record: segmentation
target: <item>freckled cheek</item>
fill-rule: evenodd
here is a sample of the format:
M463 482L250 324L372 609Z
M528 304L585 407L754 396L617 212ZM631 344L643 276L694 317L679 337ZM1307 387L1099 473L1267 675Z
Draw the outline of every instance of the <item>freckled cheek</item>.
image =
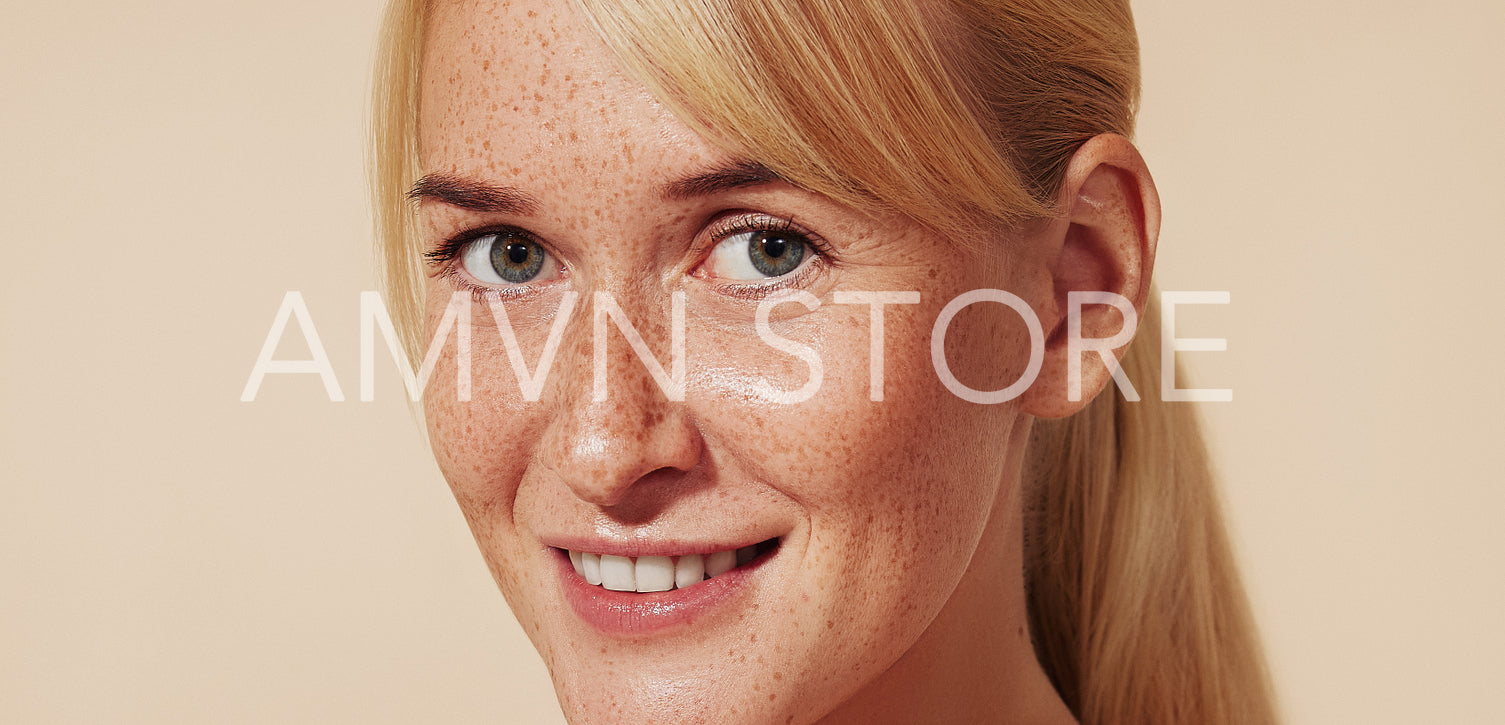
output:
M1031 353L1031 333L1026 319L1007 305L983 300L960 310L946 327L944 345L946 360L952 375L962 384L979 391L992 391L1002 389L1018 381L1026 370Z
M1012 404L981 406L955 396L941 384L930 358L931 327L940 309L927 307L889 314L885 327L883 401L870 400L868 324L828 326L821 335L798 339L816 350L824 362L825 378L820 392L806 402L786 406L729 396L720 418L739 434L726 436L730 448L781 492L796 499L813 526L809 559L817 587L838 579L850 584L827 592L834 606L860 598L891 602L890 611L932 612L938 604L925 592L949 592L960 577L985 524L1005 465L998 454L1015 411ZM973 386L1004 387L1024 364L1008 352L1007 315L984 307L977 315L958 316L953 330L984 350L958 350L952 360L959 377ZM788 389L802 385L810 375L803 362L756 342L746 348L722 348L715 373L729 390L744 389L759 375ZM877 618L898 629L912 624L907 616L889 622L885 613Z
M541 404L523 401L501 345L483 342L483 336L496 337L496 330L479 326L472 331L472 393L470 402L458 400L455 381L456 357L452 341L437 363L425 397L425 415L435 458L446 479L498 587L531 636L537 636L536 624L540 617L532 594L543 590L549 569L518 564L537 560L515 525L515 511L524 478L532 459Z
M793 390L809 379L806 364L753 338L707 351L701 375L729 393L704 408L703 425L720 438L722 454L736 457L738 466L796 501L809 522L811 539L800 560L802 603L789 616L811 628L794 630L806 641L819 642L819 660L865 671L886 665L919 636L961 578L985 522L996 489L987 481L998 446L987 445L1000 420L999 406L981 407L953 397L939 382L930 364L929 325L934 318L921 314L891 317L886 326L884 401L870 401L868 326L829 326L817 337L797 338L817 351L824 362L825 378L819 393L806 402L783 406L736 394L761 378Z
M880 496L933 497L941 493L957 499L953 484L958 475L976 476L977 442L985 440L998 415L959 400L942 386L931 364L929 342L931 316L917 310L911 314L890 314L885 328L883 401L870 400L869 333L866 308L856 308L858 320L832 321L813 331L784 331L781 336L812 348L821 359L824 373L819 391L807 401L789 404L771 402L754 392L760 380L783 390L797 390L811 378L806 363L759 340L755 334L717 336L721 343L692 351L691 396L705 399L696 412L710 436L766 480L802 502L811 512L832 515L827 523L863 527L877 522ZM980 493L961 492L974 505Z
M533 455L540 404L524 401L500 343L495 328L477 324L471 329L470 400L461 400L456 346L453 337L447 342L433 369L424 397L425 418L435 458L472 530L486 549L499 544L499 538L512 533L512 504Z

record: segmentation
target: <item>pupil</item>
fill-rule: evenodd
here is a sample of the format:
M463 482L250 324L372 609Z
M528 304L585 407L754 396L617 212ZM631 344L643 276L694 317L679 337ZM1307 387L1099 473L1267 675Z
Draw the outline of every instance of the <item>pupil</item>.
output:
M511 283L522 283L530 281L542 270L546 257L546 252L537 243L514 234L503 234L495 237L491 243L489 252L491 268L503 281Z
M755 232L749 243L748 249L749 259L755 271L769 277L779 277L797 269L804 256L805 244L797 235L787 238L777 231Z

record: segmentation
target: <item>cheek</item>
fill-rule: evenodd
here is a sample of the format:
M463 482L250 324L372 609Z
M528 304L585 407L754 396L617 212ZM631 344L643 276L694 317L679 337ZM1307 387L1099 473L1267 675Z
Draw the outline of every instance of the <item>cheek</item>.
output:
M884 617L907 611L915 621L933 615L960 578L990 512L1005 467L1000 453L1015 411L1013 405L978 406L954 396L940 382L930 360L931 326L945 298L911 306L890 306L884 314L883 401L870 400L870 321L866 305L832 305L808 316L809 322L778 330L779 335L814 349L823 362L824 378L816 395L795 405L771 403L751 392L760 378L789 391L811 379L807 364L760 341L754 332L715 337L740 343L708 346L695 357L698 383L708 400L696 410L706 436L718 439L706 448L732 458L736 465L798 504L810 524L805 563L814 600L827 602L822 615L849 620L856 611ZM996 320L984 314L957 318L951 334L967 339L970 347L953 357L953 366L968 373L968 383L981 386L1010 375L1011 358L993 343L1009 339L991 327ZM854 607L853 599L870 600Z
M536 444L528 439L537 428L538 405L524 401L509 368L495 325L490 322L485 304L476 304L471 307L470 344L470 399L464 401L458 381L461 373L455 329L450 329L447 339L432 344L442 345L422 398L426 425L433 454L496 580L510 600L524 573L500 565L512 555L516 542L513 505ZM424 344L432 340L438 321L442 319L452 291L444 288L429 294Z
M550 621L551 612L536 596L548 588L547 569L516 564L536 559L536 552L527 549L517 524L515 510L521 484L531 464L536 443L529 440L537 429L538 404L523 401L508 368L504 350L493 350L478 341L485 335L496 336L496 329L479 326L473 330L472 401L459 401L455 393L455 357L452 343L437 365L425 398L426 421L435 458L461 510L496 585L534 645L548 657L542 622Z
M443 355L434 370L435 379L425 393L424 406L428 432L437 462L472 527L483 521L493 524L497 523L495 514L504 511L526 466L525 451L510 450L520 418L514 408L488 390L483 377L473 376L472 401L460 401L454 386L455 356L450 352Z
M727 459L720 468L739 468L795 504L806 521L807 537L789 552L798 556L799 572L790 615L779 618L775 640L802 644L779 654L779 667L811 674L800 686L814 702L833 693L850 693L901 657L936 618L962 578L991 515L1007 463L1001 455L1016 413L1012 403L984 407L958 398L941 385L930 359L931 329L939 310L952 295L926 295L921 305L888 308L885 314L883 401L870 400L870 323L867 305L823 307L808 317L822 322L780 333L817 351L825 366L820 391L804 403L778 405L746 393L760 377L790 390L810 379L806 364L762 343L754 333L715 336L719 340L736 340L693 352L706 402L696 408L710 450ZM951 359L979 387L1008 376L1019 355L1007 355L1007 337L994 328L999 320L985 313L958 318L952 332L976 346Z
M989 392L1002 390L1020 381L1027 372L1033 344L1030 326L1025 317L1011 307L995 301L977 301L960 309L945 328L943 346L948 369L955 382L974 391ZM1031 312L1028 319L1034 321L1038 319ZM932 370L932 377L940 374Z

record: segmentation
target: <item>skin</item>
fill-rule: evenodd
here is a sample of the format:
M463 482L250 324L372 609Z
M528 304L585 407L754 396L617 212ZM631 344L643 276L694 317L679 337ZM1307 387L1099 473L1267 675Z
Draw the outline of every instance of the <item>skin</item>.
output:
M1143 309L1159 217L1154 187L1135 149L1118 136L1099 136L1077 152L1060 195L1066 215L1023 230L1001 230L984 251L968 252L907 219L870 215L779 182L684 199L665 198L670 182L743 159L692 133L622 71L568 3L441 3L427 31L420 115L421 169L520 190L538 201L527 213L476 212L428 199L419 206L423 238L429 247L469 229L502 223L528 230L550 250L561 272L505 293L510 321L530 371L535 369L566 290L581 293L539 401L524 401L493 318L480 303L472 320L472 399L456 399L454 344L445 347L424 400L434 452L500 589L548 666L564 711L572 722L762 722L1073 721L1036 662L1027 631L1022 556L1020 472L1032 417L1069 415L1084 404L1065 401L1064 296L1072 289L1115 290ZM607 635L584 624L563 600L556 553L543 540L563 536L637 540L722 541L780 537L780 549L737 596L687 625L641 638ZM791 303L775 309L772 330L815 351L826 364L823 386L806 402L780 405L757 393L759 379L791 391L810 378L806 364L761 342L753 325L757 303L706 265L717 222L744 210L793 221L825 239L832 260L791 285L823 301L813 312ZM946 301L980 287L1010 290L1037 310L1049 340L1040 378L1021 398L994 406L968 403L944 389L930 362L930 328ZM945 340L948 362L959 381L985 391L1005 387L1021 375L1029 356L1029 335L1018 315L999 304L978 304L957 315ZM608 338L608 399L593 400L591 300L595 292L610 292L667 368L671 293L685 295L687 380L684 401L670 401L614 327ZM886 308L885 400L868 399L869 307L832 302L837 290L918 290L921 303ZM426 293L430 335L465 277L432 269ZM1110 337L1122 324L1116 312L1096 306L1082 316L1086 337ZM1084 362L1084 400L1104 388L1108 371L1090 354Z

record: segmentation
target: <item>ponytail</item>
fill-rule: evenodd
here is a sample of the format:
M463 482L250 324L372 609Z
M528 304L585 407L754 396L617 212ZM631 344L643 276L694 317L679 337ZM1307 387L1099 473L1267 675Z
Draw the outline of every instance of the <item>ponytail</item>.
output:
M1027 464L1026 563L1030 623L1038 658L1066 703L1084 725L1195 723L1262 724L1275 722L1273 699L1255 630L1222 519L1208 457L1192 405L1161 400L1159 346L1155 334L1139 334L1121 364L1142 397L1133 403L1107 389L1078 414L1064 419L1035 421ZM1140 330L1159 330L1158 305L1152 297Z

